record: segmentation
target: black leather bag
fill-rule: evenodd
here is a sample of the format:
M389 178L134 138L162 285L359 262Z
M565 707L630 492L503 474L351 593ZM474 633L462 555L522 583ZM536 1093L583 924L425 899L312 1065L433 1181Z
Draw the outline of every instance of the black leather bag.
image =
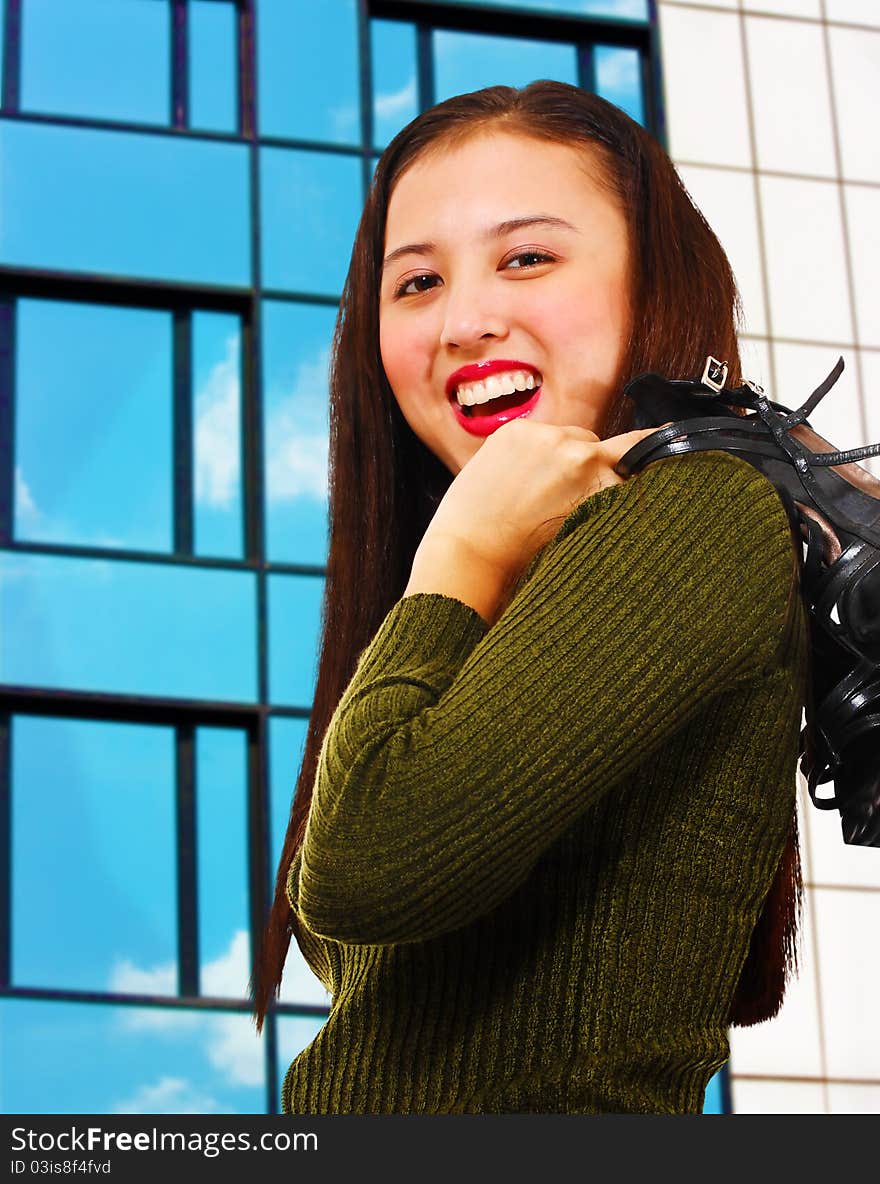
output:
M659 427L625 454L615 468L624 477L661 458L699 450L725 450L740 456L766 475L780 494L795 534L801 541L801 589L810 622L812 689L801 736L800 761L812 802L819 810L839 809L844 843L880 848L880 483L856 463L880 453L880 443L841 452L813 431L806 418L843 373L843 358L797 411L769 401L760 386L748 381L736 389L725 389L728 365L710 356L699 379L671 380L651 372L636 376L624 389L635 405L635 428ZM833 793L821 797L817 787L833 783Z

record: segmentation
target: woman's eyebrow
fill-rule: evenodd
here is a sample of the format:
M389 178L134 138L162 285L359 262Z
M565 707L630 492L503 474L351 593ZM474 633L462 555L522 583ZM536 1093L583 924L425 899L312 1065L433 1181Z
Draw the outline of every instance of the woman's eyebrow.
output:
M528 227L540 225L577 232L577 228L569 222L559 217L547 214L536 214L506 220L487 229L482 236L487 240L495 239ZM403 256L409 254L429 254L437 250L436 243L425 240L424 242L405 244L391 251L383 260L383 270Z

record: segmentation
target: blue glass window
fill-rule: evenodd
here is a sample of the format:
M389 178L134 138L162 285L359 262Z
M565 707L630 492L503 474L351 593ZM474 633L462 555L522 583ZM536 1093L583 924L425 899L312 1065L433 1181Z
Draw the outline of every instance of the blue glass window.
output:
M341 293L347 271L352 244L363 203L362 168L360 158L317 152L266 148L261 153L262 258L263 284L268 288L332 295Z
M171 317L169 313L81 303L21 299L17 311L15 536L36 541L167 551L172 547Z
M5 1113L70 1114L228 1114L265 1112L266 1102L263 1040L256 1036L251 1017L245 1013L197 1012L177 1008L68 1003L8 999L0 1002L0 1041L4 1050L1 1067L0 1092Z
M480 34L436 31L433 36L436 100L441 101L456 94L470 92L487 86L500 84L521 87L536 79L549 78L573 84L577 84L577 58L574 46L516 38L487 36Z
M596 93L621 108L637 122L644 124L644 108L642 96L640 62L639 53L634 49L596 45L594 49L594 60L596 84Z
M325 582L319 577L275 574L268 577L269 626L270 698L273 703L286 706L307 707L313 699L320 621L320 611Z
M29 686L244 702L252 702L256 694L256 609L255 582L253 574L182 566L48 556L0 551L0 637L0 682Z
M12 721L12 795L13 841L12 888L13 980L16 985L168 995L177 992L177 947L174 734L172 728L16 715Z
M167 124L170 113L170 15L167 0L24 0L22 15L21 105L23 110L73 116Z
M644 21L649 19L648 0L482 0L482 7L502 6L509 8L521 8L532 12L613 17ZM472 4L472 0L452 0L452 3Z
M282 1082L289 1066L299 1053L313 1041L325 1023L324 1019L312 1017L296 1017L280 1016L277 1022L278 1044L278 1081Z
M248 148L244 145L206 142L169 136L9 122L0 123L0 148L4 164L3 188L0 192L0 262L13 265L245 286L250 282L248 211Z
M332 308L284 302L265 301L263 308L264 433L266 544L269 559L276 562L293 562L323 565L326 561L327 547L328 365L330 344L336 313Z
M189 124L193 128L232 133L238 128L237 37L237 11L233 2L221 3L216 0L190 0L188 8L189 38Z
M409 23L376 19L370 22L372 88L373 92L373 144L378 147L385 147L398 131L418 114L416 46L415 27Z
M259 118L262 135L354 145L360 142L361 132L356 0L257 0Z
M373 19L362 0L187 0L186 129L172 130L173 0L19 0L22 15L19 102L25 119L0 116L0 266L49 272L38 298L14 294L12 535L24 548L0 552L0 684L30 688L255 704L264 660L272 712L294 707L298 716L269 714L269 873L274 880L302 758L315 682L327 548L328 364L331 338L363 199L364 172L398 131L417 115L421 95L416 20ZM13 986L106 992L106 1004L0 998L0 1107L11 1113L259 1113L279 1107L267 1091L265 1042L256 1036L250 1010L194 1010L177 997L179 982L177 731L173 725L60 718L50 698L33 714L12 712L10 732L10 953ZM247 1001L251 952L249 763L255 738L246 728L202 716L194 732L197 989L229 1006ZM521 86L538 77L578 82L577 46L541 39L538 15L596 16L648 22L650 0L459 0L494 13L495 36L439 29L429 32L435 100L495 83ZM214 565L174 556L174 384L187 349L190 356L194 553ZM316 574L256 573L244 565L246 393L258 398L262 444L258 531L268 563L308 565ZM598 44L592 52L596 91L644 123L640 60L635 49ZM255 15L259 209L251 185L252 145L241 141L240 35L245 7ZM182 285L190 342L175 338L176 314L164 308L123 307L91 284L100 279ZM329 1007L330 997L293 942L279 998L287 1007ZM277 1083L326 1022L322 1016L277 1016ZM260 279L258 391L246 390L252 340L239 303ZM512 35L502 7L531 14L535 41ZM268 646L258 654L258 578L266 578ZM39 553L26 544L106 548L99 558ZM237 288L235 304L192 291L211 284ZM707 1090L705 1114L721 1111L720 1073ZM0 0L0 74L6 22ZM359 55L368 19L369 62ZM154 1007L125 1000L154 995ZM584 39L601 36L584 21ZM114 548L146 553L125 559Z
M273 886L279 865L297 778L300 770L305 743L307 720L273 716L270 720L271 868ZM303 958L295 940L290 945L283 976L279 998L284 1003L329 1006L330 995ZM279 1040L282 1046L282 1057L289 1055L281 1073L281 1080L289 1062L318 1032L312 1020L279 1020ZM291 1034L291 1039L287 1042L281 1031L282 1022Z
M273 881L279 864L297 780L300 770L304 751L308 720L298 718L271 716L270 721L270 822L271 850L270 863Z
M192 316L193 399L194 529L195 550L198 555L241 558L243 553L242 441L241 426L241 325L238 317L229 314L198 312Z
M250 947L248 893L247 737L244 731L228 728L200 727L196 731L197 870L200 994L215 997L247 999L250 968Z
M703 1113L708 1114L719 1115L724 1113L722 1094L722 1071L718 1071L712 1078L707 1085L704 1102Z

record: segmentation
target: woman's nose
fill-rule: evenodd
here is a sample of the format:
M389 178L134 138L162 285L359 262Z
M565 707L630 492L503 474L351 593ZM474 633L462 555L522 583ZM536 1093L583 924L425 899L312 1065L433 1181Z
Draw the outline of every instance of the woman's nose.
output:
M463 288L448 293L440 338L440 346L466 349L486 338L504 338L508 333L507 319L496 301L489 301L487 293L476 286L472 288Z

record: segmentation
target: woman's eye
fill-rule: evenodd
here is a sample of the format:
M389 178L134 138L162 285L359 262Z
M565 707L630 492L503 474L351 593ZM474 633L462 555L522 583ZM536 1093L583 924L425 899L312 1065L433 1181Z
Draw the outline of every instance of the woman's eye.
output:
M395 290L395 296L399 297L407 295L413 295L430 290L439 279L439 277L431 273L424 273L402 280Z
M554 261L554 256L539 250L530 250L521 252L509 258L503 266L508 269L525 269L545 263Z

